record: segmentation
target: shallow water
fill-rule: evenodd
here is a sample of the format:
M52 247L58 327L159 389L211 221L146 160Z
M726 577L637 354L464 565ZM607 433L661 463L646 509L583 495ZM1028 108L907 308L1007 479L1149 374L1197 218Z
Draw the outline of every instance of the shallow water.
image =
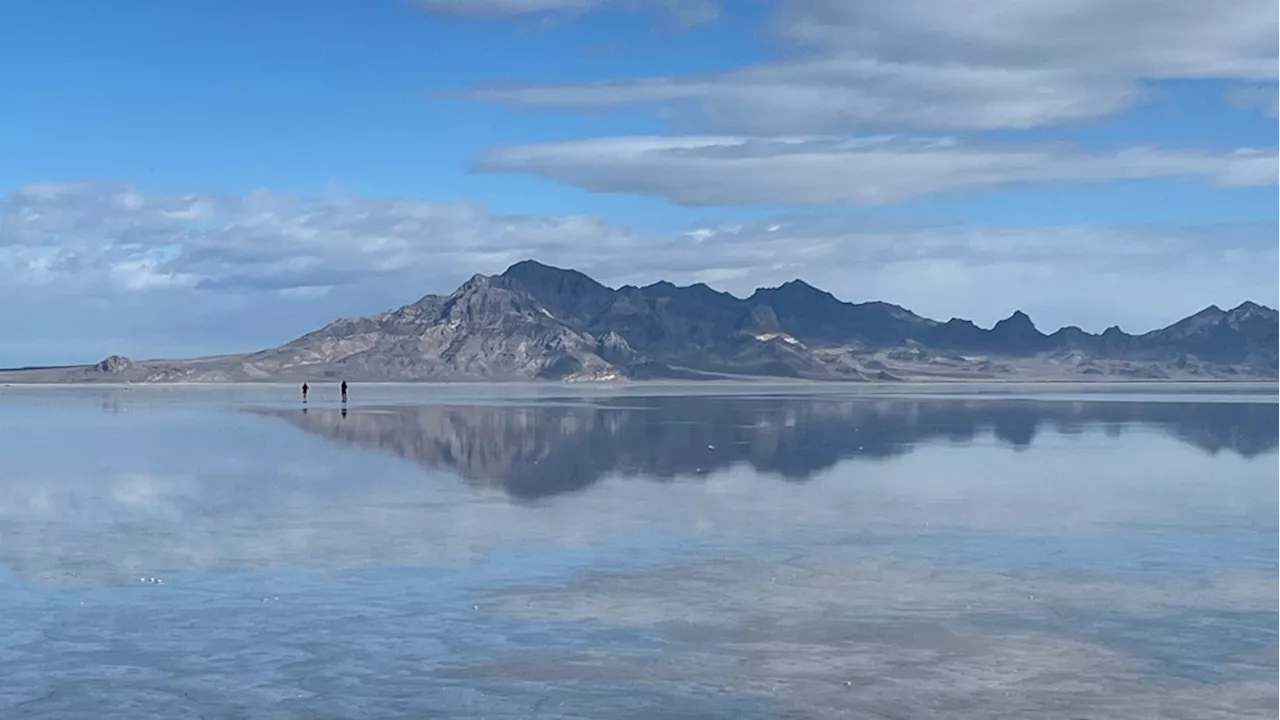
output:
M932 388L792 385L727 385L356 387L346 412L318 387L305 411L285 386L0 388L0 718L345 718L349 717L604 718L1275 718L1277 701L1277 410L1275 386L949 386Z

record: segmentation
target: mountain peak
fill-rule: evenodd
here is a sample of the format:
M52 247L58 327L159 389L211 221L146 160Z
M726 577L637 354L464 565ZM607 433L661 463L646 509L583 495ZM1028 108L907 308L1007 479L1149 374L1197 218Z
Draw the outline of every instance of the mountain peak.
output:
M820 294L829 294L824 291L820 290L801 279L797 278L782 284L778 289L781 290L786 290L794 292L810 292Z
M677 289L677 286L672 282L664 280L661 280L639 288L642 290L658 290L669 291Z
M471 278L457 288L452 295L456 296L469 291L491 287L492 283L492 277L481 274L474 274Z
M1016 355L1033 354L1043 349L1049 339L1037 329L1029 316L1021 310L1017 310L1007 318L997 322L989 332L993 348Z
M508 274L533 269L564 270L538 261L531 258L519 261L509 266L503 274Z
M767 298L785 298L784 302L801 302L813 300L841 302L830 293L817 288L802 280L797 278L784 283L778 286L757 289L751 298L755 300L763 300Z
M1027 314L1020 310L1015 310L1009 317L996 323L992 330L1003 329L1007 331L1016 330L1021 332L1028 330L1039 333L1032 320Z
M527 259L515 263L508 267L499 277L524 281L537 280L544 281L555 278L586 278L588 277L579 271L551 266L532 259Z
M540 291L555 289L559 292L575 292L584 291L597 293L601 291L610 292L608 288L580 271L552 266L530 259L513 264L497 277L508 282L518 283L526 290L538 295Z
M1199 318L1218 317L1226 314L1220 307L1215 304L1212 304L1191 316L1193 318Z
M1265 322L1269 321L1274 322L1277 318L1277 311L1250 301L1245 301L1224 314L1224 320L1229 323L1234 324L1245 322L1261 321Z
M613 299L615 292L579 271L551 266L530 259L515 263L494 279L499 285L524 292L535 299L556 316L581 329Z
M1251 301L1245 301L1228 311L1229 314L1234 316L1249 313L1255 313L1272 316L1277 314L1276 310L1267 306L1258 304Z

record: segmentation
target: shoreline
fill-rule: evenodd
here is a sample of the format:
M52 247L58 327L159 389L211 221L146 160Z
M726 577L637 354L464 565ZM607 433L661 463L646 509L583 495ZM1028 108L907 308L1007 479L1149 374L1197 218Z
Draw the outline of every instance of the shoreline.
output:
M1027 377L1009 378L938 377L896 380L834 380L758 376L724 377L701 379L662 378L590 380L364 380L357 378L321 379L203 380L143 382L101 380L29 381L4 378L0 370L0 387L142 387L295 386L305 382L311 385L338 385L345 379L349 384L364 386L423 386L456 387L464 386L509 387L529 386L544 387L588 387L678 385L694 387L724 385L867 387L886 387L958 385L1067 385L1090 386L1123 385L1280 385L1280 378L1123 378L1114 377L1048 378Z

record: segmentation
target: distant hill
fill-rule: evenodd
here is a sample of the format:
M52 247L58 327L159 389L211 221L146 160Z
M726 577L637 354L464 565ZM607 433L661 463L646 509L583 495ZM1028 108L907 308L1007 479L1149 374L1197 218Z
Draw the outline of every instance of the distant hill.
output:
M745 300L700 284L682 287L664 281L643 287L610 288L578 272L524 260L496 276L476 275L448 296L430 295L379 316L341 319L279 347L247 354L185 360L134 361L115 355L93 366L0 372L4 382L337 380L365 381L570 380L760 377L824 380L1047 379L1275 379L1277 375L1278 320L1276 310L1249 301L1227 311L1212 306L1162 329L1134 336L1113 327L1098 335L1070 326L1046 335L1020 310L986 330L962 318L939 322L885 302L847 303L800 280L757 290Z

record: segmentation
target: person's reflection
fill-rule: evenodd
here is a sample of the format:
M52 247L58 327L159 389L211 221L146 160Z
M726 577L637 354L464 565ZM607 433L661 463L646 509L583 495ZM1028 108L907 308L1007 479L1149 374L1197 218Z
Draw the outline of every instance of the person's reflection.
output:
M341 416L344 420L347 417L348 411L346 407L342 407L341 410Z

